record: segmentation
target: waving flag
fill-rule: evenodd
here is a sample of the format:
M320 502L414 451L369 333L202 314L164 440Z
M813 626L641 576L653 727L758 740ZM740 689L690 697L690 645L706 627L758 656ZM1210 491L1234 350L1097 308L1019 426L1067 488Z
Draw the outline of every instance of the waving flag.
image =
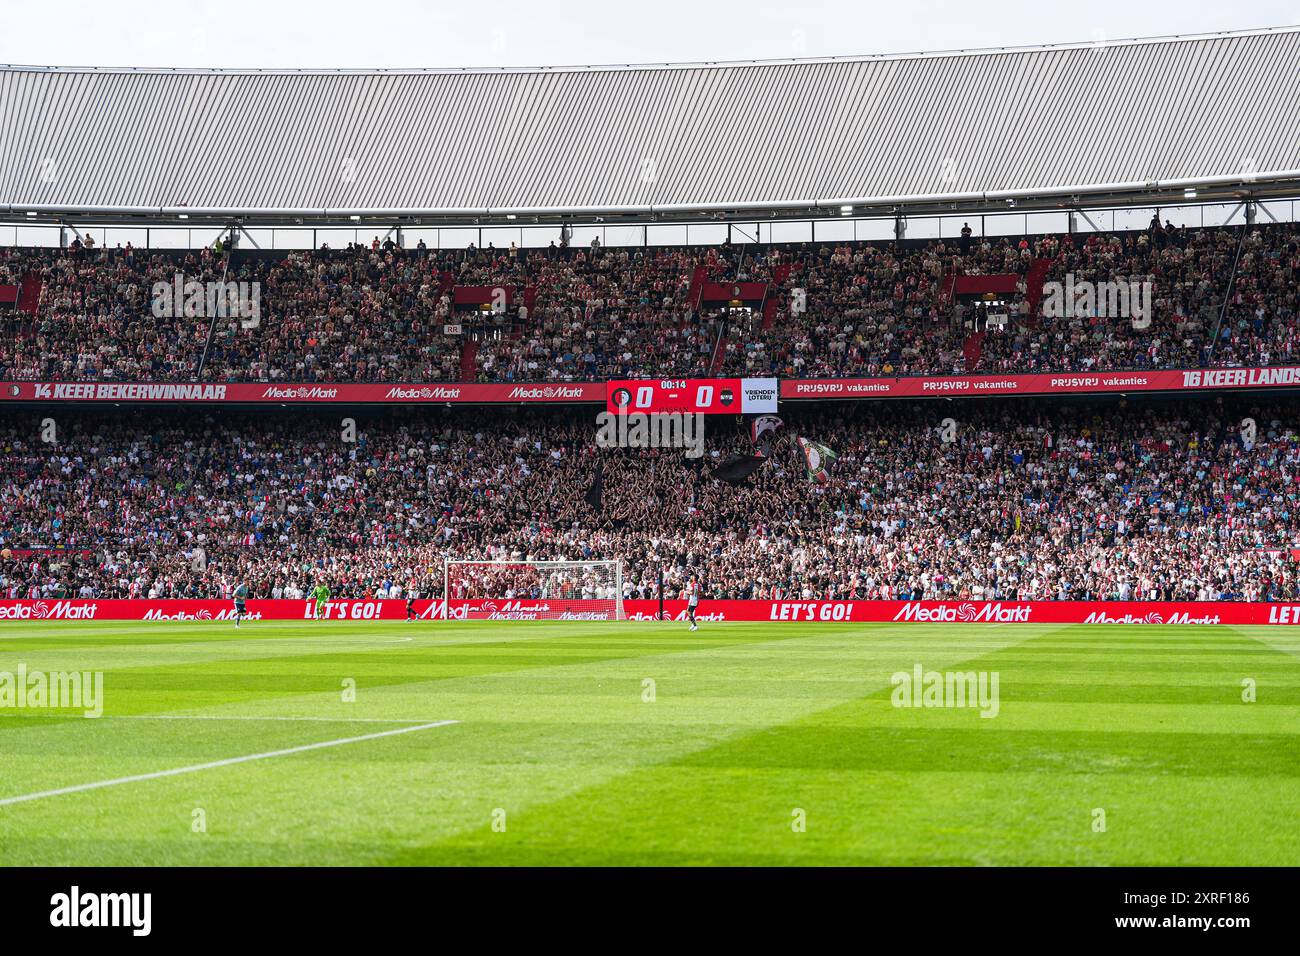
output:
M771 439L784 424L782 419L775 415L766 414L758 416L751 420L751 438L755 447L759 448L760 454L766 456L769 452Z
M796 437L796 443L804 459L809 479L820 484L827 484L829 480L829 465L838 458L838 454L825 445L808 440L802 437Z
M712 474L714 478L732 484L741 484L753 474L766 460L763 456L747 455L734 455L729 457L713 470Z
M603 508L603 462L598 459L591 484L584 495L585 500L594 511L601 512Z

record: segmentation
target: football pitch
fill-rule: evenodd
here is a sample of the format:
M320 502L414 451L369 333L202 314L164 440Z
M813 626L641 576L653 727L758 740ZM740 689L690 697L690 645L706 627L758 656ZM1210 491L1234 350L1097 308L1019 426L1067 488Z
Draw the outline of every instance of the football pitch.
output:
M1300 865L1300 629L1156 626L464 622L0 622L0 863L5 865ZM41 676L102 672L102 717L28 695L18 708L12 693ZM928 702L951 703L964 674L986 681L962 706L928 706L897 675L958 674Z

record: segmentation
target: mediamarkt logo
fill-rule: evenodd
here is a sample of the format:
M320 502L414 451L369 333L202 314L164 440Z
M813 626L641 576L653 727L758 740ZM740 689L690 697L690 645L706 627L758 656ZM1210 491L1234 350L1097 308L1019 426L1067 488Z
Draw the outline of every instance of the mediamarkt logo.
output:
M212 611L205 609L194 612L178 611L170 614L161 609L151 609L144 614L142 619L147 621L158 620L198 621L216 620L220 621L235 620L236 613L232 608L219 611L214 615ZM261 620L263 615L259 612L253 612L244 614L244 620Z
M584 397L584 389L580 386L567 387L563 386L526 386L513 388L508 397L515 399L580 399Z
M1087 624L1218 624L1222 622L1219 615L1209 614L1194 618L1189 612L1178 612L1171 614L1167 620L1159 612L1150 612L1145 615L1126 614L1122 615L1108 615L1102 610L1088 615L1082 623Z
M526 603L522 601L504 601L499 607L495 601L488 600L482 603L480 610L488 613L488 619L503 620L536 620L541 613L550 611L550 603Z
M51 605L44 601L38 601L31 605L17 604L6 607L0 607L0 619L23 620L38 619L86 620L94 618L98 609L98 604L84 604L59 600Z
M727 620L725 612L717 611L709 613L697 613L695 620L709 622L721 622ZM655 621L659 620L657 613L650 613L638 611L627 614L627 621ZM683 622L689 620L687 612L683 610L674 615L670 614L668 620Z
M312 385L299 385L295 386L269 386L263 391L262 399L284 399L288 400L301 399L332 399L338 397L338 389Z
M458 387L432 386L421 386L407 387L397 386L390 389L386 395L387 399L420 400L456 400L460 398L462 390Z
M977 622L1024 623L1029 621L1032 608L1027 604L1004 606L1001 602L989 603L979 607L969 601L956 606L944 603L928 608L917 602L908 602L893 616L893 621L944 622Z
M197 612L190 612L180 611L170 614L160 609L151 609L144 614L143 620L212 620L212 612L208 610L201 610Z

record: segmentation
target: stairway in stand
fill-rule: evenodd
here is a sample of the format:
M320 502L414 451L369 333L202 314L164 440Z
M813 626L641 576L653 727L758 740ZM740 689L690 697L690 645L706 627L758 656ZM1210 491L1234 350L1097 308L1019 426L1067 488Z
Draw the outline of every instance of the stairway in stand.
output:
M1040 305L1043 293L1043 286L1047 275L1054 261L1053 259L1035 259L1025 277L1025 293L1028 306L1028 324L1036 326L1040 317Z
M472 338L468 338L463 342L460 364L460 382L473 382L476 377L476 360L479 349L479 342Z
M17 309L34 317L37 313L42 285L41 277L33 272L22 277L19 289L19 293L16 305Z
M716 344L709 368L709 376L716 378L725 360L728 337L724 332L720 337Z
M982 346L986 333L976 332L968 335L963 345L963 351L967 373L974 371L982 354Z

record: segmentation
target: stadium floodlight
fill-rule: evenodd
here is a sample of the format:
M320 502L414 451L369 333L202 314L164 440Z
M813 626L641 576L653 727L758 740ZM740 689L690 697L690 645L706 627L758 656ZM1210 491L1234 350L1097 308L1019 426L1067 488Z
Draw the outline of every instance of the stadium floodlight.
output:
M574 561L484 561L447 559L444 564L444 587L445 617L450 620L624 620L622 565L620 560Z

